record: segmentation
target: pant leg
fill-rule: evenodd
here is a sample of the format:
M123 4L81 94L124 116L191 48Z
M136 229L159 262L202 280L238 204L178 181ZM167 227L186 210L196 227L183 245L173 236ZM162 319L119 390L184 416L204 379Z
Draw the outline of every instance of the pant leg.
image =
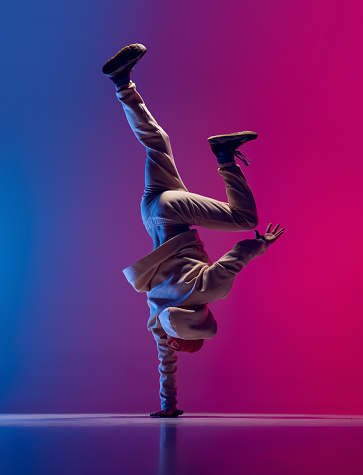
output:
M157 195L166 190L187 190L180 177L175 164L168 135L165 132L157 123L148 110L143 100L136 90L135 84L131 81L129 84L118 86L116 90L116 94L123 106L128 122L136 137L146 148L147 155L145 169L145 194L153 196Z
M182 190L168 190L148 200L144 195L142 206L142 214L144 223L149 233L152 227L164 225L174 226L178 225L199 226L210 229L226 231L235 231L250 230L257 226L258 218L254 197L240 168L236 163L218 170L224 181L228 202L224 202Z
M180 177L175 164L168 136L151 115L141 97L136 90L135 84L131 82L126 85L118 86L116 94L123 106L128 121L136 137L146 147L147 155L145 169L145 190L141 205L142 219L147 230L151 234L151 229L161 226L199 226L211 229L230 231L249 230L254 228L258 221L255 201L253 195L239 166L235 164L218 169L225 183L228 203L188 192Z

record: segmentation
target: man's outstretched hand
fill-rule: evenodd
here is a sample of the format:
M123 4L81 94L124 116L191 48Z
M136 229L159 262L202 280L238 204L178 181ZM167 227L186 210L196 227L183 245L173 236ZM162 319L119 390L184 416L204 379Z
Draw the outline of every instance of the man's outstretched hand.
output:
M271 222L267 227L266 232L264 235L260 235L258 231L257 230L253 231L255 232L255 237L256 239L260 239L264 241L267 247L276 241L283 233L285 229L286 228L281 228L279 231L278 229L280 225L281 224L277 224L272 231L271 233L270 231L272 226Z

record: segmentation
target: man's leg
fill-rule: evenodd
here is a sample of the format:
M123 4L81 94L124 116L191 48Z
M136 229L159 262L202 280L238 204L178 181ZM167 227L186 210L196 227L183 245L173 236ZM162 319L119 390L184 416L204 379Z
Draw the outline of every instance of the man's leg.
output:
M228 202L224 202L182 190L169 190L153 197L151 205L146 196L144 196L142 207L144 223L149 233L153 227L164 225L174 226L173 225L199 226L210 229L225 231L237 231L250 230L257 226L258 220L256 205L252 192L248 185L244 175L238 165L233 162L221 165L218 171L224 180Z
M187 190L180 177L175 164L168 135L165 132L158 124L148 110L142 98L136 90L136 86L132 81L127 84L116 86L116 94L123 106L128 121L130 126L138 140L146 147L147 156L145 168L145 195L156 195L168 190L178 190L187 191Z
M141 206L143 222L154 240L158 242L158 235L165 235L160 229L169 227L168 237L174 233L169 230L193 225L228 231L249 230L257 225L257 215L255 201L244 176L239 167L234 164L234 159L227 155L227 163L220 164L220 174L224 180L228 199L228 203L223 202L188 192L177 171L173 157L168 136L151 115L130 79L130 72L132 68L146 52L146 48L141 45L131 45L122 50L104 65L103 72L111 78L116 85L117 95L123 106L130 125L138 140L146 147L147 155L145 170L145 191ZM212 139L219 141L221 136Z

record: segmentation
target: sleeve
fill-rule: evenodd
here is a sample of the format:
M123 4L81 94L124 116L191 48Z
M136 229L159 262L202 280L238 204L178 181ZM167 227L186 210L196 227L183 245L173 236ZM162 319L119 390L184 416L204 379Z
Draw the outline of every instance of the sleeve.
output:
M177 386L176 382L177 372L177 352L171 349L166 342L167 335L162 328L153 328L152 330L154 338L157 344L159 364L160 384L160 392L161 406L162 410L176 407L177 403Z
M267 247L265 242L260 239L247 239L237 243L233 248L219 259L215 264L220 266L234 276L240 272L250 261L266 252Z
M225 298L230 292L235 277L249 262L266 251L266 245L262 240L256 239L248 239L239 242L228 252L217 261L210 266L205 266L195 278L193 291L202 294L206 303Z

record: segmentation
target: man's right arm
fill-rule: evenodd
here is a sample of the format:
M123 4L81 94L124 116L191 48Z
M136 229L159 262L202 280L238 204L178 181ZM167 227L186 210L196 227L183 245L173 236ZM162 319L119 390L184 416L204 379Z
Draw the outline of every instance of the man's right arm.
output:
M200 292L200 302L206 303L225 298L229 293L232 287L233 281L237 274L253 259L265 253L268 247L279 238L285 229L277 230L279 226L278 224L271 233L270 230L272 225L270 223L264 236L260 235L256 230L256 239L246 239L237 243L233 248L210 266L204 266L199 273L194 279L193 292Z
M162 409L167 409L176 408L177 404L177 386L176 382L177 374L177 352L171 349L166 342L167 336L162 328L153 328L152 331L157 344L159 364L160 384L160 396Z

